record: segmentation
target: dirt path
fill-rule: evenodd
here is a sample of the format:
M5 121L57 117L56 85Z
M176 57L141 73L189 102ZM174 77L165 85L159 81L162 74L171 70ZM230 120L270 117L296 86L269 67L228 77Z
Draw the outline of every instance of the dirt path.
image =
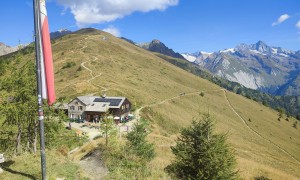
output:
M91 60L85 61L80 64L84 69L90 72L90 74L91 78L87 79L86 81L93 86L95 86L101 88L105 93L108 89L107 88L93 83L91 81L98 77L99 77L103 74L102 73L98 73L98 74L94 76L94 74L93 70L92 70L85 65L87 63L91 63L89 62L98 60L98 57L94 56L93 58L95 59ZM65 86L59 89L58 92L59 93L63 91L64 91L64 89L70 86L77 84L77 81L76 83L72 83L68 84ZM86 43L86 41L85 41L83 45L79 50L80 50L79 53L84 53L81 51L88 47ZM85 38L83 39L86 40L89 38L89 36ZM74 53L74 51L71 52Z
M223 89L224 95L227 102L230 108L242 121L248 129L258 136L267 141L278 148L280 150L290 157L291 158L296 161L300 164L300 161L297 159L291 154L284 149L279 146L270 140L266 138L260 134L248 125L246 120L242 117L239 115L230 102L227 96L227 93L225 89Z
M223 91L225 99L233 113L237 115L242 121L248 129L258 136L275 146L290 157L291 158L296 161L300 164L300 161L297 159L291 154L270 140L264 137L248 125L245 119L239 115L231 104L227 96L226 90L224 89L219 89L215 90L201 91L186 93L184 93L174 97L166 99L160 102L148 105L145 105L141 107L135 111L135 120L130 121L124 125L128 126L127 131L132 128L133 124L137 121L139 121L141 117L140 114L141 110L147 107L152 107L158 105L160 105L172 100L177 99L184 96L189 96L198 94L202 92L212 92ZM81 66L85 69L90 72L90 74L91 78L87 79L87 82L92 85L100 88L104 91L105 91L109 90L107 88L96 84L93 84L91 81L98 77L99 77L103 74L101 73L100 73L94 76L94 72L84 64L88 63L99 59L95 56L94 55L94 60L89 60L81 63ZM60 92L64 90L64 89L69 86L77 84L75 83L71 83L73 84L69 84L62 88ZM82 50L86 48L87 48L86 41L81 49ZM120 133L122 133L120 127L119 128ZM89 38L90 37L86 37L85 40Z
M169 101L171 101L175 99L177 99L181 97L194 95L198 95L202 92L216 92L225 90L223 89L217 89L215 90L199 91L186 93L182 93L178 95L171 98L166 99L160 102L151 104L149 105L145 105L141 107L135 111L135 114L138 120L139 120L141 116L140 115L140 111L145 108L148 107L152 107L154 106L163 104Z
M136 119L139 120L141 116L140 115L141 110L147 107L152 107L158 105L164 104L164 103L172 100L177 99L183 96L189 96L198 94L202 92L214 92L223 91L224 93L224 97L230 108L233 113L237 115L239 119L241 119L244 124L248 129L261 138L267 141L278 148L280 150L290 157L291 158L296 161L300 164L300 161L297 159L291 154L284 149L279 146L270 140L266 138L260 134L248 125L246 120L242 117L239 115L230 102L227 96L227 94L226 89L222 89L213 90L201 91L186 93L175 96L171 98L166 99L160 102L148 105L145 105L141 107L135 111Z
M104 178L108 173L108 169L106 168L105 167L101 159L101 154L100 150L96 150L92 152L91 152L82 158L79 162L79 164L85 172L88 177L93 180L100 180Z

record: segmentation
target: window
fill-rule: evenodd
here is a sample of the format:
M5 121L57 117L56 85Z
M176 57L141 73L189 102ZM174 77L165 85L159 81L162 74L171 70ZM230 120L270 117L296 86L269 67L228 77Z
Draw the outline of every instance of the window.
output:
M75 102L76 107L78 104L78 102Z
M75 110L75 107L74 106L70 106L70 110Z
M83 110L83 106L78 106L78 110L81 111Z

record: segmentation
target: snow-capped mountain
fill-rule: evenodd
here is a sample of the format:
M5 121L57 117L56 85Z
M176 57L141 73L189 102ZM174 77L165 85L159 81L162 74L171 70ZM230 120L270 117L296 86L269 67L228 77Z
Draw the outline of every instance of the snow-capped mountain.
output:
M182 53L181 55L187 60L190 62L195 62L197 58L197 56L195 54L191 53Z
M65 35L72 33L73 32L67 29L60 29L60 30L53 32L50 33L50 38L53 39L58 38Z
M194 63L199 64L205 59L212 54L212 53L201 51L200 52L194 53L182 53L181 55L187 60Z
M196 55L194 54L196 59L193 62L206 69L216 75L241 84L248 88L255 89L277 95L300 95L300 51L295 51L289 50L279 47L272 47L261 41L251 45L241 44L234 48L230 48L207 54L200 52Z

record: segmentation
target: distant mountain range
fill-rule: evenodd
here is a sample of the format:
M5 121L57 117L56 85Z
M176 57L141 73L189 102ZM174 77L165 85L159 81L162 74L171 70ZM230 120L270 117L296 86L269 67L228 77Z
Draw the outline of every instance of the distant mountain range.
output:
M17 51L19 48L19 46L12 47L0 42L0 56L4 55ZM61 29L61 30L53 32L50 33L50 38L53 39L58 38L65 35L72 33L73 32L66 29ZM21 48L22 46L22 48L28 45L20 45Z
M65 29L60 29L60 30L53 32L50 33L50 38L53 39L58 38L65 35L72 33L72 31Z
M148 43L144 43L138 44L128 39L124 38L124 40L150 51L159 53L176 58L184 59L198 65L202 68L207 70L213 74L233 82L236 82L248 88L257 90L274 95L300 95L300 51L294 51L285 49L281 47L272 47L261 41L251 45L245 44L241 44L233 48L224 49L217 52L204 52L202 51L194 53L184 53L180 54L175 52L159 40L154 40Z
M18 49L17 45L16 47L11 47L5 44L0 42L0 56L8 54L14 52L18 50Z
M237 82L248 88L255 89L275 95L300 95L300 51L293 51L281 48L282 47L271 47L261 41L259 41L255 44L250 45L246 44L241 44L235 47L212 53L201 52L195 53L186 53L181 55L187 60L194 63L216 75L234 82Z

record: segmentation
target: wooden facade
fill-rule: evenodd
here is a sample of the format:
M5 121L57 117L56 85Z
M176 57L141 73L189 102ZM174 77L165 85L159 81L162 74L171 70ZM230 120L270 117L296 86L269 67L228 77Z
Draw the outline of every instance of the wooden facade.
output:
M119 97L120 103L121 104L114 104L112 107L110 102L96 102L95 99L100 98L102 97L77 97L68 104L68 117L71 119L78 119L82 121L97 122L103 119L105 115L106 116L110 116L117 117L121 119L127 117L130 112L132 104L130 102L127 98L123 97ZM107 100L109 100L109 98L113 98L117 99L118 97L108 97Z

